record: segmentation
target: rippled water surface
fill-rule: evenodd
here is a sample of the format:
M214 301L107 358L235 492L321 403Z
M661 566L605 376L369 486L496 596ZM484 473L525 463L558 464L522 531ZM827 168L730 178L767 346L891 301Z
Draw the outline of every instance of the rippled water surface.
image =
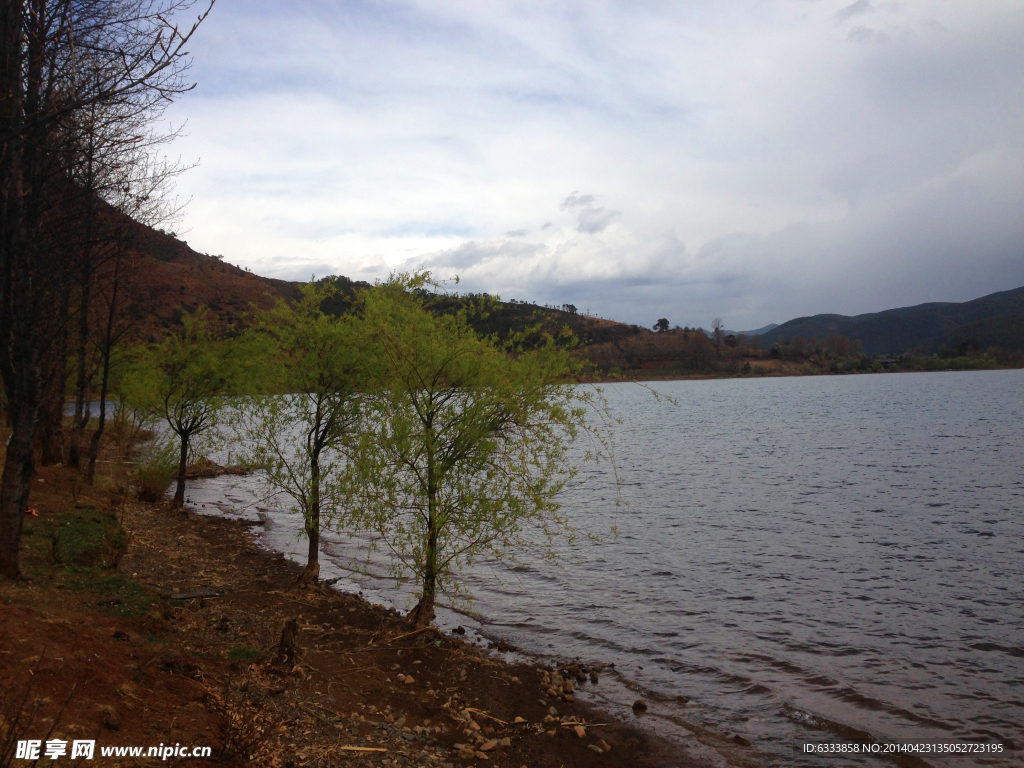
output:
M655 387L679 402L655 401L643 387L625 384L604 387L614 412L623 419L614 436L624 506L618 506L610 473L592 470L562 501L578 522L600 533L616 525L619 535L576 547L559 566L541 565L511 572L481 566L467 577L484 630L535 653L615 663L620 684L598 689L615 712L640 690L654 701L652 717L685 743L699 724L746 737L778 764L830 765L883 764L851 758L803 759L794 750L798 742L843 739L856 729L884 742L964 740L1013 743L1018 751L987 762L977 758L928 758L934 765L1024 765L1024 371L667 382ZM325 548L345 583L404 607L404 595L391 591L381 564L366 575L343 570L360 547L345 536L331 536ZM238 514L255 479L220 478L191 485L192 502ZM273 525L263 536L268 545L301 554L297 518L270 508Z

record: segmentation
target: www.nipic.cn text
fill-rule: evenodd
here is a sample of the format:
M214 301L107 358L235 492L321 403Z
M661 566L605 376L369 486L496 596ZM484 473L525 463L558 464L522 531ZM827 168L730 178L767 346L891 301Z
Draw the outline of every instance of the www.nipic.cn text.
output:
M91 760L96 756L96 742L92 740L75 740L71 742L59 739L52 739L44 742L40 740L31 740L17 741L15 759L34 760L45 759L56 760L62 757L67 757L72 760L80 759ZM98 749L100 757L143 757L164 760L187 757L198 758L211 757L212 747L197 747L183 746L179 743L172 745L161 744L157 746L144 747L122 746L102 746Z

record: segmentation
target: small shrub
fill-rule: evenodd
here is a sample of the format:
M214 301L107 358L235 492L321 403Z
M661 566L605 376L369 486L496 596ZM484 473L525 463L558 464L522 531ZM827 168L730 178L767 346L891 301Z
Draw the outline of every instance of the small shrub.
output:
M177 448L173 443L168 442L161 444L157 443L151 446L139 459L136 465L136 473L139 483L138 498L143 501L154 502L161 500L169 487L178 467L178 459Z
M137 444L141 442L150 429L152 429L154 420L148 411L134 406L122 399L115 402L113 416L111 420L111 431L125 458L129 457Z
M46 526L46 534L50 544L50 556L52 564L63 564L64 560L61 542L62 526L58 523L54 523Z
M103 567L111 569L117 569L120 562L127 550L129 541L129 536L116 513L112 512L103 517L104 547Z

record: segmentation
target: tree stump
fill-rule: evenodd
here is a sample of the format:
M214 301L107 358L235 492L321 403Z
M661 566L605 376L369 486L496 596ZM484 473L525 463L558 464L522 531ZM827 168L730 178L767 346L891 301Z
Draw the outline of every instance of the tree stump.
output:
M295 666L301 650L298 639L299 629L296 619L289 619L285 624L281 637L277 653L272 662L276 666L280 666L288 670Z

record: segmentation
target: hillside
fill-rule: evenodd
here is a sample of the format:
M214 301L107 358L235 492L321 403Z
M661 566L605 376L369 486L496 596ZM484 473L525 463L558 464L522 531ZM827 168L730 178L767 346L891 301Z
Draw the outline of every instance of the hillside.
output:
M298 296L301 283L262 277L214 257L197 252L179 238L136 224L134 242L138 260L132 283L132 296L138 321L133 335L142 340L154 338L180 324L181 311L191 312L200 306L209 306L222 329L243 321L252 304L262 308L270 306L275 297L292 299ZM501 337L538 325L545 331L553 333L568 325L584 345L615 343L637 335L651 333L639 327L529 303L512 301L496 303L485 316L475 318L474 325L479 333ZM348 310L354 293L369 284L339 276L334 279L341 292L325 309L337 313ZM449 312L487 297L472 294L456 295L438 297L435 303L436 311Z
M928 353L936 352L944 345L952 351L969 349L982 350L995 345L1007 351L1024 351L1024 287L996 293L963 303L930 303L853 316L826 314L798 318L787 322L762 335L762 346L767 349L776 342L797 337L823 339L830 335L843 335L852 340L861 340L865 354L897 354L918 349Z
M133 247L137 257L130 281L132 308L136 321L131 335L142 340L151 340L179 324L182 311L191 312L201 305L209 307L221 327L230 327L241 321L252 305L270 307L275 297L293 298L298 295L298 283L261 277L214 257L196 252L184 242L171 235L136 224L132 235Z

